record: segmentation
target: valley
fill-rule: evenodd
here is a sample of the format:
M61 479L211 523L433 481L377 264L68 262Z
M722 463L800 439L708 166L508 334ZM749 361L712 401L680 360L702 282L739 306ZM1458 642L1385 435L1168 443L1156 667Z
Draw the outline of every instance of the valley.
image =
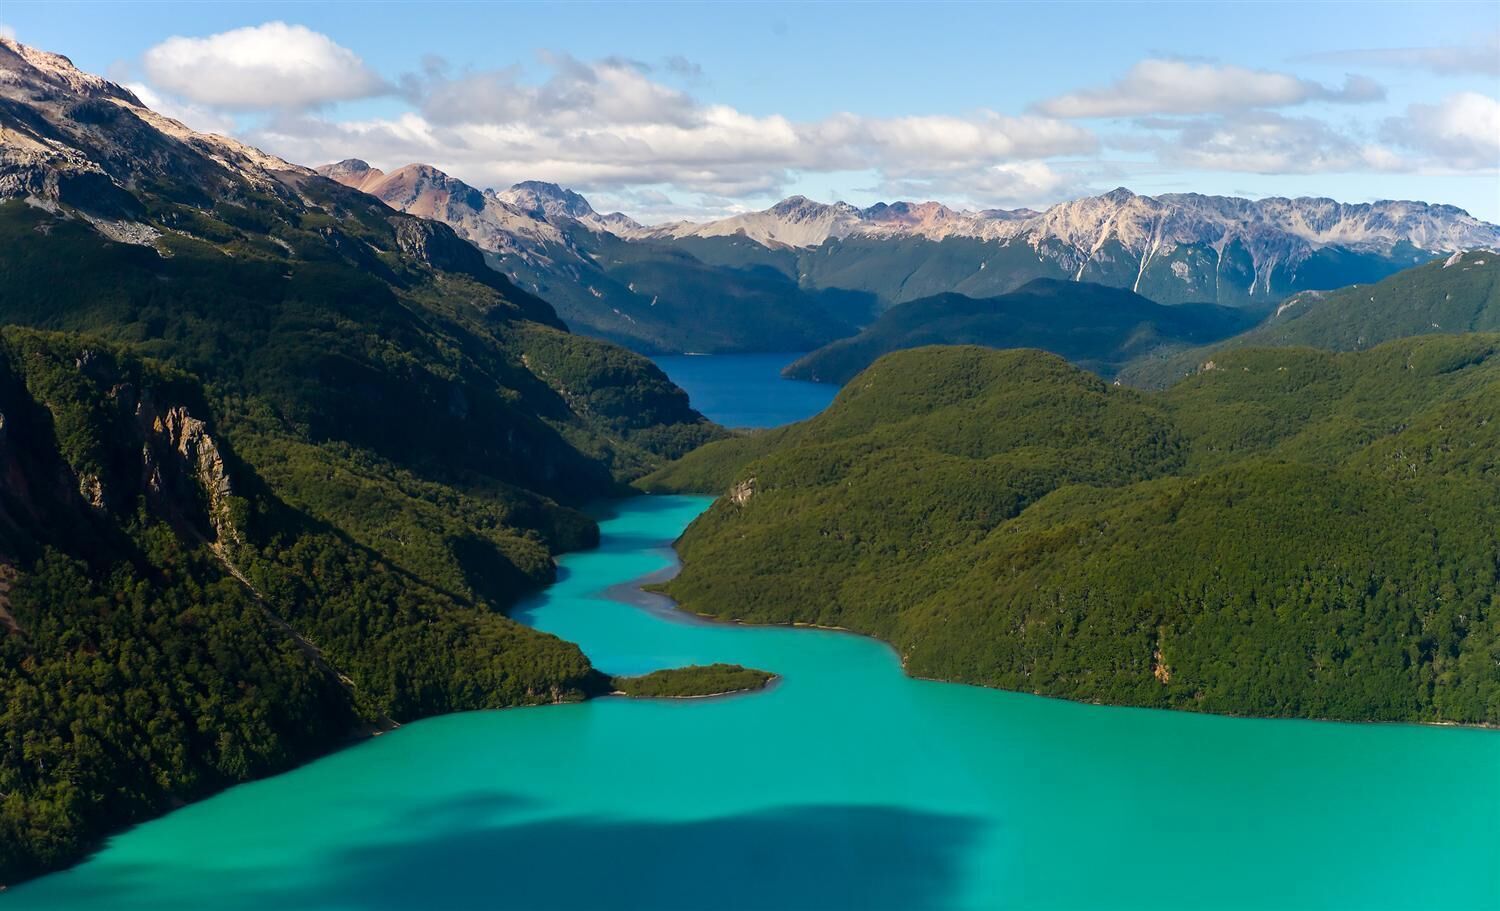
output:
M889 646L860 636L819 630L706 623L636 585L672 572L671 541L710 505L706 497L648 496L618 502L600 516L600 547L561 557L559 581L511 612L518 621L579 644L594 665L611 674L639 675L664 667L728 661L773 672L781 679L765 691L714 699L652 700L609 698L518 711L470 712L417 722L277 777L239 787L116 837L88 863L10 890L0 904L18 911L72 911L107 904L122 911L253 911L273 902L292 911L329 908L485 907L496 903L573 911L606 906L643 909L959 909L1088 907L1150 909L1213 898L1215 908L1406 908L1413 893L1436 907L1483 908L1500 897L1492 856L1500 740L1493 732L1450 728L1232 719L1193 713L1110 708L911 678ZM1457 864L1467 875L1431 877L1438 863Z
M968 54L983 78L961 78L967 35L933 33L927 15L834 56L806 34L845 35L837 4L762 24L769 7L671 7L671 24L644 5L387 8L287 10L347 34L381 30L362 56L301 21L222 26L249 8L172 5L25 21L24 37L72 32L84 65L16 38L15 0L0 20L0 909L695 909L1495 908L1500 900L1500 227L1492 201L1497 100L1474 88L1488 64L1444 47L1297 53L1319 29L1255 35L1312 76L1227 65L1188 47L1102 73L1128 40L1062 56L1015 12L1016 47ZM709 42L726 45L702 64L654 41ZM613 21L603 57L574 56ZM900 7L864 6L856 34ZM1070 35L1118 15L1100 5ZM901 66L864 50L902 46ZM1389 12L1371 5L1341 35Z

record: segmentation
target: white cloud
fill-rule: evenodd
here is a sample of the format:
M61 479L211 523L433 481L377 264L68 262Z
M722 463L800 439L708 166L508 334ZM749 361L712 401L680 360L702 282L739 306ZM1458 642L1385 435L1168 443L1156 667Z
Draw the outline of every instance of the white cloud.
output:
M0 38L5 38L11 40L16 40L16 33L14 28L8 24L0 22Z
M1052 117L1072 118L1140 116L1154 114L1191 114L1220 113L1295 105L1313 101L1356 103L1383 99L1385 89L1366 77L1348 75L1340 89L1287 74L1221 64L1169 59L1146 59L1134 65L1123 77L1110 85L1067 94L1041 101L1035 109Z
M195 103L237 110L307 108L341 100L367 97L389 91L390 87L352 51L303 26L276 21L215 34L204 38L172 37L146 51L142 62L149 81L154 85Z
M1441 75L1462 75L1469 74L1500 75L1500 34L1495 34L1488 42L1474 45L1360 49L1329 52L1305 56L1298 59L1316 62L1343 63L1400 69L1419 69Z
M1194 170L1279 174L1374 172L1408 170L1412 164L1389 148L1351 136L1316 118L1289 117L1272 112L1252 111L1231 115L1197 118L1143 120L1138 125L1161 134L1143 139L1114 141L1115 146L1152 150L1160 162Z
M1467 91L1449 95L1437 104L1414 104L1409 106L1404 117L1388 120L1381 131L1386 139L1428 155L1430 166L1455 170L1500 171L1500 100L1477 92Z
M528 83L516 68L449 76L440 61L432 61L422 76L407 79L402 89L416 109L398 117L341 123L305 115L280 116L247 138L291 160L319 163L356 155L384 167L416 161L430 163L471 183L497 185L528 178L546 179L596 192L635 186L667 185L691 193L740 198L776 194L799 173L874 171L887 180L972 179L981 187L1019 186L1016 176L988 169L1096 150L1097 138L1079 125L1037 115L1010 117L983 110L967 116L868 117L845 112L817 120L799 121L775 114L752 115L723 104L704 104L683 92L652 80L646 67L615 59L584 63L562 54L542 57L550 75L540 83Z

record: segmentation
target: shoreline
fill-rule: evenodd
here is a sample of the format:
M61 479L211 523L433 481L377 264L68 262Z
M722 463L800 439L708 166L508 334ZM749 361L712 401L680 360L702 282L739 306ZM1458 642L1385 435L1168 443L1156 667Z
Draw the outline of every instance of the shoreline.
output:
M638 696L617 690L592 698L614 698L638 701L682 701L719 699L742 694L762 692L776 688L784 678L779 674L773 674L762 686L746 687L719 692L687 695Z
M851 635L879 642L897 655L903 675L909 679L930 683L971 687L994 692L1010 693L1095 707L1168 712L1247 721L1279 721L1327 724L1403 726L1498 732L1500 723L1366 719L1362 720L1289 715L1253 715L1200 711L1184 708L1138 705L1072 698L1033 691L1015 690L975 683L916 675L909 671L906 658L892 643L877 636L844 627L825 625L807 621L760 622L721 617L685 608L666 593L645 588L667 582L679 574L684 564L676 550L675 541L667 548L672 554L673 565L642 577L634 583L621 583L606 590L606 596L614 589L634 584L636 591L671 605L664 611L694 623L752 628L810 629ZM708 496L704 494L655 494L659 496Z

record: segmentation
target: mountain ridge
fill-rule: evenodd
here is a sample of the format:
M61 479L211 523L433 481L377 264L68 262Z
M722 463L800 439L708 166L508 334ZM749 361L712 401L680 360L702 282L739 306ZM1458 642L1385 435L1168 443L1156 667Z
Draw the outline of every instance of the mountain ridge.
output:
M792 196L762 210L711 221L644 225L619 213L601 217L582 195L549 182L529 181L484 196L508 213L486 230L475 229L467 212L453 214L446 220L481 247L502 257L496 265L514 280L539 292L561 276L575 277L615 260L649 261L668 271L684 251L731 282L744 269L778 270L804 289L872 296L871 308L829 312L858 326L895 304L950 291L981 299L1007 293L1037 277L1087 281L1129 289L1162 304L1217 303L1269 313L1286 295L1379 280L1403 268L1461 250L1500 246L1500 229L1454 206L1405 200L1347 203L1321 197L1251 199L1190 193L1143 196L1124 188L1061 202L1045 209L967 211L936 202L881 202L865 208ZM593 285L594 298L569 301L569 318L617 340L631 342L643 303L601 282ZM678 350L722 350L700 343L677 346ZM788 351L797 347L785 340L770 347Z
M835 341L796 360L782 371L789 378L842 385L885 353L928 345L980 345L996 348L1035 348L1048 351L1107 378L1130 361L1217 341L1246 329L1253 317L1246 310L1207 304L1160 305L1128 290L1092 283L1039 277L1011 292L980 300L951 292L901 303L889 308L856 336Z

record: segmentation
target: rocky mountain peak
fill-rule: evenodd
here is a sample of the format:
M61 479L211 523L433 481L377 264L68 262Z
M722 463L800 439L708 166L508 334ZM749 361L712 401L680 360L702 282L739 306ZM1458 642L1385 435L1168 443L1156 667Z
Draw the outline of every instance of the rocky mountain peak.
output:
M197 185L215 188L209 196L240 193L247 183L260 192L281 196L295 193L290 184L312 172L225 136L197 133L179 122L148 109L132 92L110 81L79 71L67 58L0 37L0 106L6 113L0 152L0 198L26 197L69 204L111 222L108 230L119 236L145 237L151 232L135 230L143 209L131 188L144 180L167 186Z
M0 81L14 84L27 84L34 90L51 88L74 96L113 98L137 107L144 107L134 94L120 85L80 70L65 56L31 47L0 35Z
M316 168L317 172L328 176L337 175L341 176L352 175L362 175L373 170L369 164L363 160L355 158L351 158Z
M523 181L496 195L500 199L533 216L541 218L565 217L580 220L596 214L589 202L580 194L562 187L555 183L540 181Z
M315 169L319 174L356 189L366 190L386 177L385 173L379 169L371 167L368 163L360 159L351 158L332 164L320 166Z

